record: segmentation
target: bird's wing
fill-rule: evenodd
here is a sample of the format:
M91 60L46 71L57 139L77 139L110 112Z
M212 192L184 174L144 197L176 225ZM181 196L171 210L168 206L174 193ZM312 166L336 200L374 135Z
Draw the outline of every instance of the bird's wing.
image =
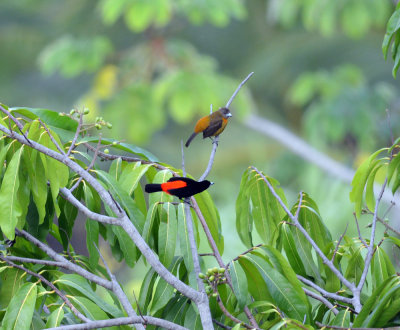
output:
M222 118L221 118L214 120L210 121L210 123L208 127L203 131L203 138L208 138L206 137L214 136L217 131L222 127L223 122Z

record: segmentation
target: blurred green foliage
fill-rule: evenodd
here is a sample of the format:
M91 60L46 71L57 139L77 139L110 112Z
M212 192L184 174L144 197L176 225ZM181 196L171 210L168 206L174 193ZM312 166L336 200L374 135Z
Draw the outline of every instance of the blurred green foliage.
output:
M180 140L188 137L197 118L209 113L211 103L216 110L225 104L240 81L252 70L255 74L232 104L233 119L224 133L215 163L219 189L213 192L217 201L227 211L220 219L229 219L233 201L229 193L238 188L237 176L251 163L269 172L285 186L289 197L302 188L316 198L326 194L326 187L330 186L331 201L320 212L332 215L339 206L343 211L343 199L334 197L347 195L349 188L327 177L321 184L321 174L278 144L243 125L246 115L251 112L270 119L305 137L310 144L351 166L364 158L366 154L388 143L390 138L385 109L389 109L392 130L396 132L399 120L397 88L390 74L393 63L385 63L381 50L386 25L395 7L392 0L351 0L329 1L305 0L231 0L217 1L159 0L155 1L131 0L104 0L97 2L86 0L53 1L49 0L3 0L0 4L0 38L2 53L0 87L4 103L16 106L46 107L66 112L73 107L89 107L92 122L98 115L113 123L113 130L103 133L128 142L144 145L162 160L180 167ZM186 152L187 167L195 176L205 169L201 161L208 158L210 145L198 140L194 149ZM397 57L398 9L390 21L383 46L386 55L393 49L392 56Z
M343 65L330 72L323 70L313 73L305 73L298 78L291 88L288 94L289 100L295 105L305 109L304 120L304 129L310 140L321 146L332 146L343 150L343 147L355 156L361 150L369 150L379 145L385 144L390 138L390 134L385 109L395 98L395 90L393 86L383 82L369 86L362 71L354 65ZM398 120L391 125L398 126Z
M391 5L389 1L364 0L348 0L330 1L310 0L306 1L288 0L272 0L270 3L271 15L286 28L293 28L298 21L300 20L305 28L310 31L316 31L326 36L331 36L337 33L340 28L347 36L353 38L360 38L366 35L371 29L384 27L387 21L387 18L391 11Z

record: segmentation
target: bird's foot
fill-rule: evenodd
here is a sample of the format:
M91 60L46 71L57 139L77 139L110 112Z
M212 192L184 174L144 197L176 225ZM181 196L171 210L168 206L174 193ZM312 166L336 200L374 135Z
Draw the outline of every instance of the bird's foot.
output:
M212 142L212 144L216 144L217 147L218 145L218 140L215 136L215 138L211 138Z

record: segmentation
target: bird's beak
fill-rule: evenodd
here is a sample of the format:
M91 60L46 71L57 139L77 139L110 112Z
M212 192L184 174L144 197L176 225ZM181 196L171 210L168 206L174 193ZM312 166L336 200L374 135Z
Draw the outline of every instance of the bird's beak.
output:
M214 183L215 182L210 182L210 185L213 185Z
M229 113L225 116L230 117L232 117L232 115L233 114Z

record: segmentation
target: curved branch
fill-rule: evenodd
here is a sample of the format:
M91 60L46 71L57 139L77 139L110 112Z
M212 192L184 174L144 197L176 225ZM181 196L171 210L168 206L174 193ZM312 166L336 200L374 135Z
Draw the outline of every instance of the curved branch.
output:
M190 330L186 328L172 322L158 318L150 316L137 316L133 317L124 317L105 320L97 321L91 321L87 323L83 324L78 324L62 326L57 327L53 328L49 328L49 330L85 330L101 328L116 326L134 324L149 324L158 326L166 329L175 330Z

